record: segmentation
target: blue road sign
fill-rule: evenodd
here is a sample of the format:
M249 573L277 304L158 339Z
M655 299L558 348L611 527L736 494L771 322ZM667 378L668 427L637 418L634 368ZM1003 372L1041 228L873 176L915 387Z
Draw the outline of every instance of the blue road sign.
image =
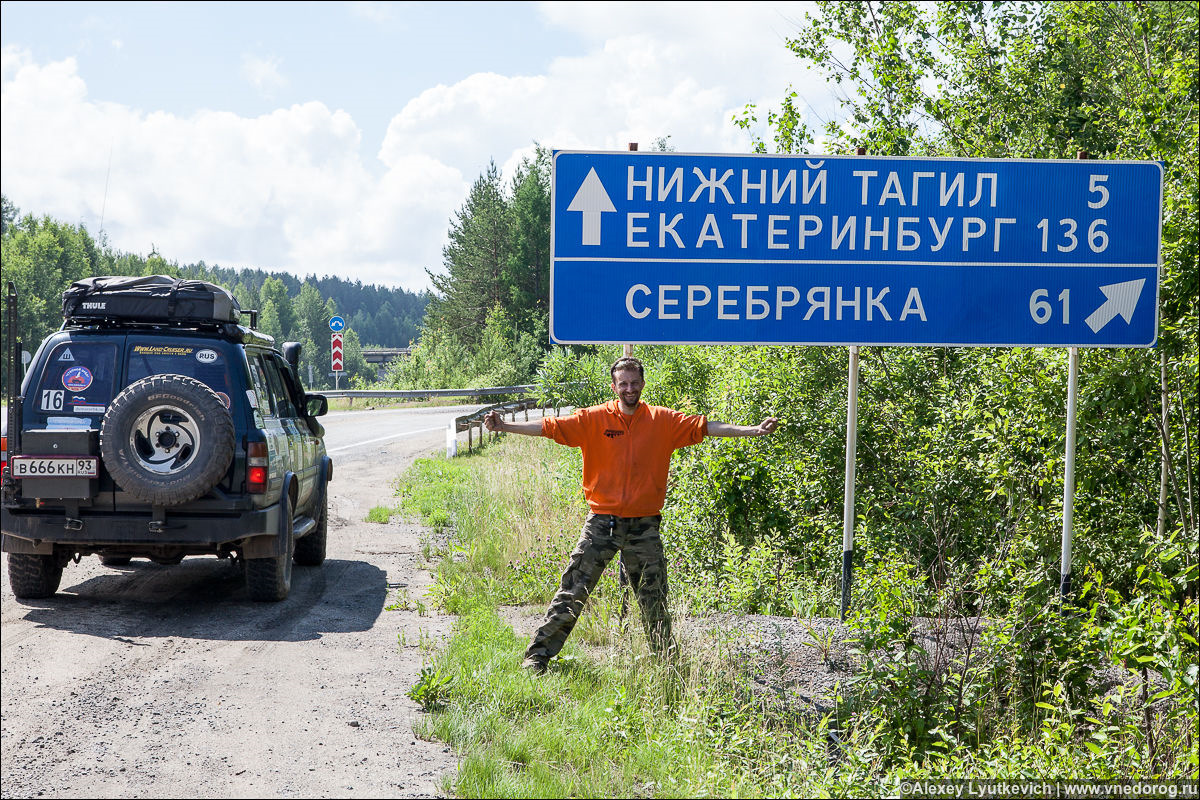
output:
M1143 347L1155 344L1160 255L1162 171L1157 162L986 160L559 151L554 154L552 223L551 338L557 342L945 345Z
M343 317L339 316L332 316L329 321L330 330L336 333L342 331L345 327L345 321Z

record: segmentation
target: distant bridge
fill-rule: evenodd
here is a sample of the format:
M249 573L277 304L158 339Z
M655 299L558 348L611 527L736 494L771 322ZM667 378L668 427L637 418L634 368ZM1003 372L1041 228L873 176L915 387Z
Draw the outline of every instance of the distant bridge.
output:
M377 376L381 379L386 378L387 365L398 359L408 357L411 353L411 348L407 347L400 348L365 348L361 351L367 363L375 365Z

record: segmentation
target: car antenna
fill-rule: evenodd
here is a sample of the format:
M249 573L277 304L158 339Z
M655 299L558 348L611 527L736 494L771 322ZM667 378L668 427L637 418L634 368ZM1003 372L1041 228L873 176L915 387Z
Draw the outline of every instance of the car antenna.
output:
M107 193L109 185L109 179L111 172L112 151L113 147L110 139L110 149L108 157L108 165L106 171L106 177L104 191L102 201L102 208L98 236L102 244L104 240L104 228L106 207Z

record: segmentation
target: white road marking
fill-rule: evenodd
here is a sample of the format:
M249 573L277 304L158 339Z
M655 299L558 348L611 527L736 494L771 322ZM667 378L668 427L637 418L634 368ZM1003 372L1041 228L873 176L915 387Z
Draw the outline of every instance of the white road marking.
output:
M339 447L328 450L326 454L331 454L360 447L371 444L387 441L398 438L435 431L444 431L447 426L443 425L440 426L427 428L390 435Z

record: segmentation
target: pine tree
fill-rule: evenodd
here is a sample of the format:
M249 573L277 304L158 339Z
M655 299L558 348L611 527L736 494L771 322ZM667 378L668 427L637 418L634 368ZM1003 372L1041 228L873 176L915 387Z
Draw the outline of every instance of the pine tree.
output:
M511 221L509 205L502 190L499 170L493 161L487 171L476 180L466 202L451 225L448 244L443 251L444 274L427 270L437 295L430 301L425 328L439 328L470 346L477 344L490 310L497 305L503 306L509 297L505 276L511 251L510 236Z

